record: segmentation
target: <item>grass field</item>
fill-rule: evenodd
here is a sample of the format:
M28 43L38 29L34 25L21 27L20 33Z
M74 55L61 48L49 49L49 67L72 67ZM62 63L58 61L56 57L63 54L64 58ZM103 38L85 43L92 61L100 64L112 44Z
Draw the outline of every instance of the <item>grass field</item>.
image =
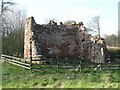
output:
M77 71L76 73L73 68L73 70L68 69L57 72L56 69L50 70L41 70L38 72L32 72L32 73L28 70L24 69L20 67L15 66L4 62L5 63L2 63L2 82L2 88L118 88L119 86L119 74L118 70L98 70L94 71L89 69L85 69L81 72Z
M76 69L60 69L60 70L58 73L57 68L50 69L49 67L47 70L43 69L40 69L39 72L30 72L30 70L27 70L23 68L16 66L3 62L2 63L2 88L120 88L120 74L119 70L101 70L97 69L96 71L93 71L93 69L83 69L82 72L76 71L74 70ZM110 56L112 61L116 61L118 57L116 58L117 55L120 55L120 50L119 50L116 48L108 48Z

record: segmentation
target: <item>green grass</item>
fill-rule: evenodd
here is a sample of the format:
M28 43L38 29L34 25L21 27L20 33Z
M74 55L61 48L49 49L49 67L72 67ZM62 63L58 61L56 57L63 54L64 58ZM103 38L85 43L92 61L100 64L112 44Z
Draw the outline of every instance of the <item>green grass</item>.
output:
M31 73L30 71L23 68L12 65L4 62L3 64L2 62L2 76L2 88L118 88L119 79L118 70L99 70L95 71L87 69L85 69L81 72L75 72L75 70L73 69L68 69L62 70L58 72L54 69L41 70L38 72L33 72Z

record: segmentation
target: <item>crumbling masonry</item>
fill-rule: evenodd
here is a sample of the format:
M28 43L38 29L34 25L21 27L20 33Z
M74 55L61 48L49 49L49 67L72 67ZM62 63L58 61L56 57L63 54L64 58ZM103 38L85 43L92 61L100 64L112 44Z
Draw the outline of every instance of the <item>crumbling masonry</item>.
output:
M44 25L40 25L36 23L33 17L29 17L31 18L26 19L25 29L24 46L24 58L29 59L30 57L30 40L32 43L32 56L33 58L37 58L41 56L53 58L84 58L89 59L93 62L99 63L100 62L104 63L106 57L106 53L105 53L107 49L106 50L106 45L103 39L100 38L95 40L96 39L92 39L92 36L87 33L87 31L82 22L81 22L78 24L74 24L70 26L63 25L61 21L59 26L58 24L53 21L50 21L48 24Z

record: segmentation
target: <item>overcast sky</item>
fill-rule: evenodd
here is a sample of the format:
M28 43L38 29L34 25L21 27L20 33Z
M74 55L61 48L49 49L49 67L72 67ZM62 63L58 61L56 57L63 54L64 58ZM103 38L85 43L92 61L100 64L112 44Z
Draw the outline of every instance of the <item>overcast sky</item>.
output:
M21 6L25 8L26 8L27 13L27 17L32 16L34 16L37 23L43 24L47 22L49 20L54 18L57 22L63 21L61 22L63 22L67 20L74 20L78 22L83 21L85 25L93 17L99 15L100 17L101 34L108 34L117 33L118 29L118 1L120 0L13 0Z

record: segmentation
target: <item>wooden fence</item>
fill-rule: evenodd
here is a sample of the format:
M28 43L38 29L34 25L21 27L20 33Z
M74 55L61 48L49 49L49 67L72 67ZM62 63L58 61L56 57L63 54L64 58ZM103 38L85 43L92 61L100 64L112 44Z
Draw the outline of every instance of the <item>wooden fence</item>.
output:
M30 69L30 64L25 62L25 60L23 59L11 56L5 55L2 54L2 60L5 62L15 65L22 67L26 69Z
M64 63L62 64L59 62L58 61L56 65L54 64L55 65L49 64L43 64L45 65L41 64L35 64L31 62L35 60L31 60L33 59L31 57L30 62L26 62L26 60L24 59L11 56L5 55L2 54L2 60L5 62L15 65L19 66L23 68L28 69L32 71L33 70L39 71L40 70L45 69L46 66L48 68L46 69L51 69L56 68L57 71L61 69L67 69L65 68L69 69L73 69L82 71L82 69L87 68L94 70L101 69L113 69L120 70L120 59L118 56L118 62L114 62L101 64L97 64L95 67L94 64L86 64L85 62L81 62L73 65L74 64L70 65L70 64L65 65ZM37 68L34 66L39 66ZM44 65L44 69L43 67Z

